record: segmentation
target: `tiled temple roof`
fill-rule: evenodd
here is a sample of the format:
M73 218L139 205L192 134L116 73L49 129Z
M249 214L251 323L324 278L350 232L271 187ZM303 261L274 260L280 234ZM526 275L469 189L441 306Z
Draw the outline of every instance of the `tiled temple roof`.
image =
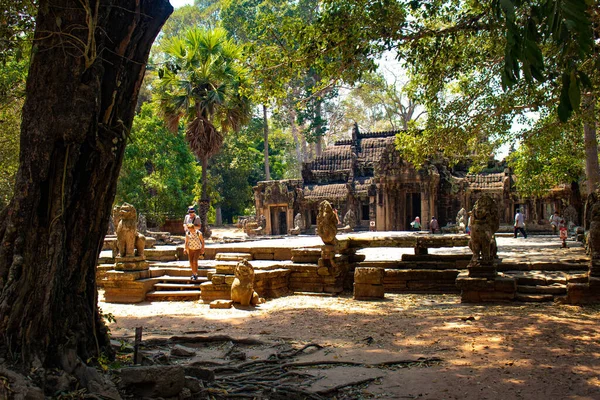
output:
M352 156L351 147L348 145L344 145L340 146L332 146L327 148L320 157L318 157L310 163L310 169L313 171L329 171L348 170L352 168Z
M503 172L502 173L480 174L468 174L465 178L469 184L469 189L488 190L502 190L504 187L504 180L506 176Z
M392 137L363 139L360 143L360 148L358 156L359 162L363 162L368 164L372 164L378 162L382 157L386 149L389 145L394 143L395 137L391 136Z
M326 185L309 185L304 188L304 198L310 200L329 199L333 199L346 198L348 194L348 190L345 184L328 184Z
M334 146L327 147L321 156L312 161L309 165L314 174L323 171L336 171L352 169L352 140L337 141ZM394 143L396 131L390 131L388 132L379 132L360 134L365 137L359 141L359 146L356 150L357 161L360 168L360 164L365 164L371 167L381 159L385 151L389 145Z

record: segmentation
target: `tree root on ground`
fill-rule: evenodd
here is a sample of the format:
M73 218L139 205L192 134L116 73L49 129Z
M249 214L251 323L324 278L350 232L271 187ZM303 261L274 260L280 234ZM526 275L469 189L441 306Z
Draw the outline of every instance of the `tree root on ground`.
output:
M320 349L324 347L314 343L310 343L299 349L289 350L278 353L265 360L255 360L233 365L217 367L212 370L216 373L215 381L208 383L203 394L216 399L246 398L250 399L266 397L270 399L304 399L319 400L328 398L332 395L344 389L369 383L382 377L373 377L344 383L331 388L314 391L304 389L323 377L293 370L301 368L306 369L324 367L347 366L379 368L398 367L403 368L416 367L427 367L443 361L438 357L396 360L373 364L357 362L329 360L311 361L295 361L291 359L311 348Z

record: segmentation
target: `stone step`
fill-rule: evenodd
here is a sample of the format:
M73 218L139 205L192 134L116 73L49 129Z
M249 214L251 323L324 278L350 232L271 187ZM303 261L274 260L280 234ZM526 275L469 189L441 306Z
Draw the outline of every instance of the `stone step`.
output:
M191 279L191 271L185 276L174 276L166 275L150 278L140 279L139 282L153 281L157 283L175 283L180 282L184 283L193 282L203 283L208 281L208 278L199 276L197 280L193 281Z
M253 255L249 253L217 253L215 257L215 260L220 261L236 261L236 262L244 259L249 261L253 260Z
M144 252L147 261L175 261L178 259L177 256L176 249L146 249Z
M154 286L155 290L158 291L180 290L199 289L202 282L200 281L195 281L196 283L156 283Z
M554 300L554 296L550 294L530 294L516 293L515 295L515 299L516 301L527 302L549 302Z
M199 300L201 296L201 290L189 290L167 291L161 291L151 291L146 294L146 299L152 301L172 301L195 300Z
M538 294L559 295L563 295L567 293L566 285L556 284L551 285L543 285L537 286L521 285L517 285L517 293L526 294Z
M189 266L183 267L157 267L151 266L150 270L151 270L153 276L158 277L167 275L170 276L174 276L187 277L191 276L191 269ZM198 271L198 276L207 276L208 272L214 272L214 269L209 267L203 267L199 266Z
M546 286L554 284L559 284L566 285L568 274L560 272L550 271L530 271L524 272L510 271L506 271L505 275L516 279L518 285L529 286Z

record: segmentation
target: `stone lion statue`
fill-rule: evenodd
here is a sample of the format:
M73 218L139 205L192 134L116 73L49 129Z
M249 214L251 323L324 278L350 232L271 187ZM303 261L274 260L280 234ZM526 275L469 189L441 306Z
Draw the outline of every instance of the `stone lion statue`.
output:
M475 204L472 211L471 232L469 246L473 253L471 264L476 263L480 260L484 262L491 262L496 255L497 251L495 233L499 227L499 222L498 207L495 201L488 195L483 195Z
M328 201L325 200L320 203L319 207L319 211L317 217L317 233L321 238L325 244L330 245L334 245L335 243L337 231L337 225L338 221L336 216L331 205Z
M236 266L234 271L235 277L231 287L231 299L234 303L238 303L243 306L247 306L251 305L254 306L264 301L264 300L260 298L253 288L254 284L254 278L255 274L252 265L246 260L241 260Z
M130 257L135 256L144 257L145 236L137 232L137 215L135 207L127 203L125 203L120 206L118 212L119 220L116 232L117 234L117 241L118 255L122 257Z

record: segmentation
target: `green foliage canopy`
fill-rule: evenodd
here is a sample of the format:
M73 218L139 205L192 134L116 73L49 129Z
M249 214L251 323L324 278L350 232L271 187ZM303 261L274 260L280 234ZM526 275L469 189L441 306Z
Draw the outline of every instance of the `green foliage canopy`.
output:
M189 205L194 203L195 195L199 194L199 185L201 169L186 143L182 133L173 134L167 130L161 118L157 116L155 111L150 104L144 104L139 114L135 117L132 129L131 140L126 149L123 165L118 183L117 193L115 201L119 203L126 202L133 204L139 211L147 215L150 221L159 222L167 215L183 215Z

